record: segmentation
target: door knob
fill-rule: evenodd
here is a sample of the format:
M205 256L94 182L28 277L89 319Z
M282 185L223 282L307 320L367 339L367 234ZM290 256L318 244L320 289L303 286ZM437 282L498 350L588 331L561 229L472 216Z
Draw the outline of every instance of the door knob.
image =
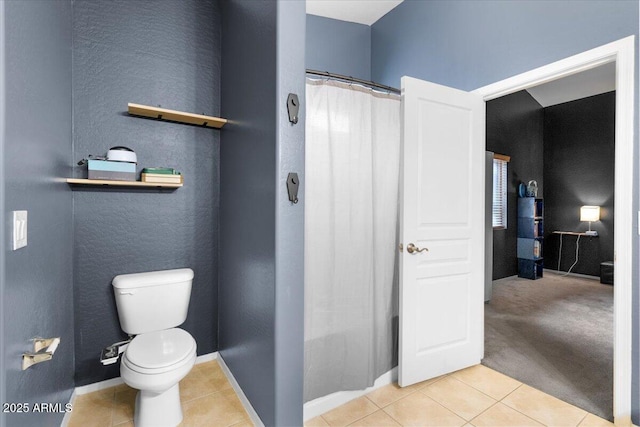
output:
M425 251L428 251L428 248L420 248L416 246L412 243L409 243L407 246L407 252L411 253L409 254L417 253Z

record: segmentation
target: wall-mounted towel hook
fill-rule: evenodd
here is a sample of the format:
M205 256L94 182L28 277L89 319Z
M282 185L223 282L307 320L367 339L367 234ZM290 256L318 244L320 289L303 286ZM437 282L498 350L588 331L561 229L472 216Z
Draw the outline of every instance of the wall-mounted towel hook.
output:
M34 365L49 360L51 360L60 342L60 336L55 338L50 338L46 339L40 338L36 338L32 339L34 348L34 352L23 353L22 358L22 370L25 370Z
M299 104L299 100L297 94L289 93L287 100L287 105L289 120L292 124L298 124Z

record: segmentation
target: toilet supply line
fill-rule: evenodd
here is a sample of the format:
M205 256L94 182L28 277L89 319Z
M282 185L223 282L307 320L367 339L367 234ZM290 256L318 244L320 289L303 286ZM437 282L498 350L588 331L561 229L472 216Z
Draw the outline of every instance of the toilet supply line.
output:
M130 336L128 340L115 343L107 347L102 350L100 358L100 361L104 366L116 363L119 359L120 355L126 350L133 337Z

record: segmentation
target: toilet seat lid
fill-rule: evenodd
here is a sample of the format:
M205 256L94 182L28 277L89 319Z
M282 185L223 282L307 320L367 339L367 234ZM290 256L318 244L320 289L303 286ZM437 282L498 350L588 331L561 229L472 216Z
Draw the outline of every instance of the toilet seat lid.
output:
M159 369L174 365L182 361L195 351L196 343L193 337L187 332L178 328L169 329L137 335L128 346L125 352L126 359L131 363L145 369Z

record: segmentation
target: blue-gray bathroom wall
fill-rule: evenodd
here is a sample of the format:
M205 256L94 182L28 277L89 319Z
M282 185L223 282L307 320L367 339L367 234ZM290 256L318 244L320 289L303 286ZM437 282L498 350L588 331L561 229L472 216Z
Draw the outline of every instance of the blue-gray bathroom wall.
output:
M0 295L4 295L5 289L5 270L6 244L5 199L4 155L5 147L5 113L6 109L5 84L5 78L0 77L0 242L4 242L0 248ZM6 27L5 18L5 2L0 2L0 76L6 76L5 57L5 42L6 38L5 31ZM5 375L6 356L4 351L0 351L0 402L6 402L6 373ZM5 349L4 308L4 298L0 303L0 349ZM6 423L6 415L0 412L0 427L5 427Z
M276 24L277 6L275 1L249 2L238 0L225 0L221 2L222 20L222 114L232 121L226 126L220 156L225 160L221 163L220 246L225 249L220 252L219 291L219 337L220 353L257 413L265 425L275 425L275 259L276 153L277 111L276 96Z
M372 26L372 79L391 86L399 84L401 76L406 75L465 90L471 90L631 35L636 37L636 52L637 56L639 4L637 0L549 1L497 1L493 0L447 1L405 1ZM638 266L633 264L633 343L632 348L633 372L632 415L635 423L640 424L640 343ZM634 166L634 211L638 210L638 162ZM638 94L638 58L636 55L635 74L636 87L635 104L637 130ZM637 261L638 249L638 231L634 224L633 258ZM637 147L638 135L636 131L634 147Z
M9 217L14 210L28 210L28 246L12 252L8 239L2 239L2 249L4 285L2 292L2 363L4 378L2 403L27 403L30 413L3 413L3 423L9 426L60 425L74 385L74 334L72 284L72 192L62 179L71 172L69 165L72 147L72 26L71 1L4 1L1 15L4 47L2 80L6 91L3 98L4 111L2 183L5 203L2 209L6 221L2 221L5 237L10 231ZM33 351L33 337L61 337L61 342L52 360L21 370L22 353ZM42 402L58 404L60 412L36 412L33 404Z
M77 188L73 193L74 213L74 296L76 335L76 386L119 376L119 364L103 367L99 362L100 349L127 336L120 329L111 283L113 277L119 274L188 267L195 272L187 321L181 326L196 338L199 355L217 351L217 290L219 187L219 130L132 117L126 113L129 102L220 116L220 62L221 26L217 1L187 0L183 1L163 0L113 1L90 0L73 2L73 84L74 146L72 164L89 155L104 155L109 147L123 145L135 150L138 160L137 171L144 167L172 167L182 172L185 186L174 191L158 190L102 190ZM86 177L86 166L73 169L73 176Z
M276 183L276 262L275 323L276 327L275 392L276 426L293 426L302 425L303 413L304 309L304 240L305 126L305 46L297 42L297 35L306 33L305 2L279 1L278 5L277 56L277 85L278 131L276 153L277 178ZM285 100L290 92L298 95L300 108L297 124L290 123ZM300 184L297 204L290 201L285 183L290 172L297 173Z
M288 172L297 172L303 180L304 109L296 126L286 120L286 97L289 92L298 92L300 104L304 105L304 45L296 46L296 42L304 32L304 2L224 0L221 4L223 29L222 60L222 114L231 120L222 136L221 159L220 247L225 249L220 252L219 329L220 353L264 424L268 426L302 425L303 283L303 197L297 205L288 201L285 181Z
M306 15L306 68L322 71L326 71L367 80L371 80L371 26L312 15Z
M471 90L631 35L638 35L638 2L634 0L549 1L454 0L450 1L422 0L418 1L405 1L372 25L372 76L375 81L397 87L402 76L406 75L466 90Z

